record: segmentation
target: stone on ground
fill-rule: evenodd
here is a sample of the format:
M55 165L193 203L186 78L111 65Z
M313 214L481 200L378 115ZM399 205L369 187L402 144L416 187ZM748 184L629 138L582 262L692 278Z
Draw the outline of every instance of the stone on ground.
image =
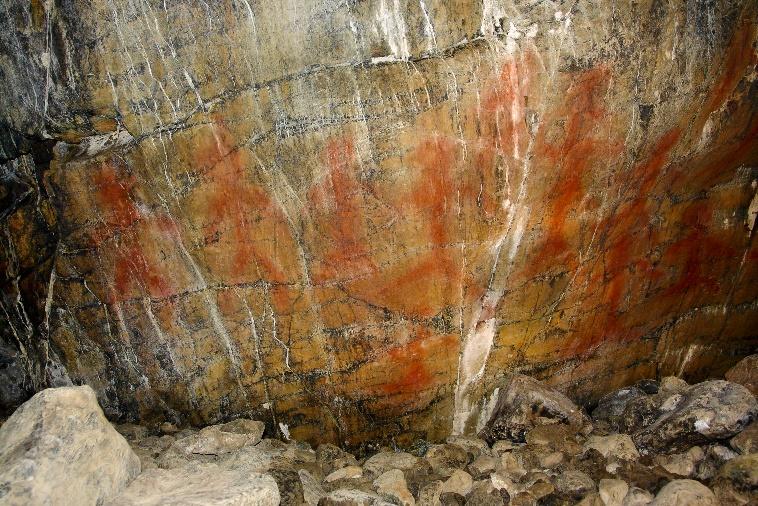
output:
M649 504L656 506L715 506L718 504L715 496L709 488L697 481L693 480L684 479L671 481L660 490L653 501Z
M143 473L136 479L120 494L105 504L109 506L212 506L216 505L275 506L280 505L280 494L275 479L269 475L258 473L251 473L241 470L222 469L218 465L193 463L184 468L166 469L152 469Z
M751 391L753 395L758 396L758 353L744 358L725 373L726 380L743 385Z
M537 380L523 375L514 374L506 377L499 386L497 399L489 419L479 436L491 443L501 439L523 442L528 431L536 426L551 423L563 423L577 427L581 427L590 422L583 412L568 397Z
M66 504L89 505L98 504L117 493L140 473L140 461L127 442L107 421L97 401L94 391L88 386L45 389L39 392L17 409L0 428L0 501L4 504Z

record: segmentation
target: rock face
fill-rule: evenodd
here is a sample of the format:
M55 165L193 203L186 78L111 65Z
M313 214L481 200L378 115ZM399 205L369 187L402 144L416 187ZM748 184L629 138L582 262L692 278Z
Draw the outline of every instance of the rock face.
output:
M272 434L352 445L378 438L404 443L420 436L438 441L472 426L505 370L537 375L577 401L596 400L608 391L644 376L678 374L692 381L721 373L757 347L758 289L756 225L758 160L755 48L758 7L754 0L663 2L535 2L530 0L256 1L33 0L0 5L0 277L0 381L0 401L13 405L44 386L89 383L113 419L203 426L242 416L263 420Z
M10 505L33 504L70 504L93 505L100 503L117 493L140 473L140 461L127 442L106 420L91 387L83 386L42 390L21 406L0 428L0 503Z

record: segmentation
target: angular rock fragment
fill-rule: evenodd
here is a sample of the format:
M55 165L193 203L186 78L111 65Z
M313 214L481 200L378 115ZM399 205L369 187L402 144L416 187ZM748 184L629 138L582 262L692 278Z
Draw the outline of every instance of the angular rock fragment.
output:
M303 491L303 498L305 503L309 506L317 506L320 498L326 495L326 491L321 486L318 480L307 471L300 469L298 473L301 483Z
M491 416L478 436L491 443L501 439L523 442L528 431L538 425L553 423L564 423L579 428L590 422L584 414L568 397L527 376L516 374L512 374L505 377L498 386L497 400Z
M396 452L386 451L375 454L368 459L363 465L363 470L367 473L376 476L393 469L407 470L412 468L418 462L418 458L406 452Z
M554 484L557 491L563 495L575 499L580 499L587 494L596 490L596 485L592 478L585 473L577 470L567 470L556 477Z
M591 436L584 445L584 450L594 449L608 459L613 458L620 460L634 460L639 459L640 455L631 437L626 434L614 434L607 436Z
M94 391L88 386L45 389L38 393L19 407L0 429L0 502L7 504L98 504L117 493L140 473L140 461L127 442L107 421L97 401Z
M424 458L431 466L434 472L444 477L450 476L456 470L465 468L469 463L471 455L462 447L456 444L443 444L439 445L434 445L429 448Z
M403 472L397 469L393 469L382 474L372 482L377 494L389 501L402 506L415 506L415 499L408 489Z
M105 504L109 506L152 506L175 505L207 506L237 504L253 506L276 506L280 504L280 493L275 480L269 475L238 470L221 469L217 464L192 463L188 467L169 469L152 469L143 473L136 479L121 493Z
M602 501L605 506L622 506L624 500L629 490L629 486L625 481L616 479L601 479L598 484L598 492Z

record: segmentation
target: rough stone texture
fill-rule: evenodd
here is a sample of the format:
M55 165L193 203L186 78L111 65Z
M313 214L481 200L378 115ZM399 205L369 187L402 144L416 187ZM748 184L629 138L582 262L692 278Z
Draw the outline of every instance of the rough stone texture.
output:
M725 464L719 471L714 483L714 489L719 500L725 505L734 504L755 504L758 500L758 454L749 454L734 458Z
M638 459L640 455L631 437L625 434L614 434L607 436L590 436L584 447L585 451L592 449L597 451L606 458L613 458L630 461Z
M160 469L151 469L141 474L129 487L116 497L105 503L109 506L218 506L227 505L250 506L280 506L280 495L276 481L269 475L222 469L214 464L199 464L188 467L168 470Z
M557 491L573 499L579 499L583 497L587 494L596 490L596 486L592 478L585 473L575 470L569 470L560 474L555 480L555 486Z
M125 487L140 471L140 461L124 438L115 430L105 418L92 389L86 386L42 390L22 405L0 428L0 503L10 505L35 504L71 504L92 505L99 504Z
M663 405L660 410L662 414L651 424L634 433L632 438L639 449L646 451L667 452L681 451L700 443L732 437L745 428L758 414L758 400L743 386L725 381L715 380L703 382L688 388L681 394L673 394L681 398L669 406Z
M735 450L742 454L758 453L758 421L754 421L740 433L730 440L730 444Z
M622 506L623 502L629 491L629 487L626 481L614 479L600 479L598 486L598 492L605 506Z
M415 499L408 489L403 473L399 468L385 472L373 481L373 485L379 495L385 498L390 502L403 506L415 506Z
M754 395L758 396L758 354L753 354L743 359L725 373L726 380L740 384L749 389Z
M757 6L753 0L577 2L494 0L348 2L333 0L33 1L0 5L0 177L1 367L16 385L2 390L3 402L14 402L45 386L74 382L92 384L110 418L202 425L242 416L264 420L271 430L303 439L355 444L374 438L426 438L438 441L471 425L504 370L536 374L582 403L642 377L678 374L692 381L721 373L755 348L758 305L758 243L755 238L757 135L755 60Z
M515 374L505 377L495 390L489 402L493 407L479 436L491 442L502 439L508 439L521 442L525 441L527 433L536 426L544 424L563 423L578 427L588 422L587 418L579 407L564 395L527 376Z
M688 506L692 505L705 506L716 506L718 503L714 494L708 487L694 480L674 480L669 483L660 490L653 501L651 502L651 506Z

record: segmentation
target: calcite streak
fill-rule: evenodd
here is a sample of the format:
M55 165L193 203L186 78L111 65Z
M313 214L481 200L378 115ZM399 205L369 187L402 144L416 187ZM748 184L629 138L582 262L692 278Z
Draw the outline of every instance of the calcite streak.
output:
M505 369L536 374L586 400L642 376L673 373L695 376L720 369L754 345L758 273L752 210L758 159L755 93L755 4L736 0L716 4L718 30L713 33L690 4L635 2L617 9L582 0L565 13L549 2L493 1L333 3L305 0L294 12L277 3L176 1L164 6L114 1L29 14L19 3L2 20L36 19L32 26L0 32L0 43L18 37L6 76L29 75L30 89L10 83L10 104L0 103L15 131L60 141L49 168L42 161L24 189L9 180L2 221L3 310L13 333L0 337L23 349L27 361L46 375L57 355L73 381L91 383L111 417L202 424L236 416L264 417L273 433L286 427L294 437L357 444L372 438L438 439L470 428L492 385ZM35 52L50 27L60 34L43 69ZM15 134L8 146L28 146Z

